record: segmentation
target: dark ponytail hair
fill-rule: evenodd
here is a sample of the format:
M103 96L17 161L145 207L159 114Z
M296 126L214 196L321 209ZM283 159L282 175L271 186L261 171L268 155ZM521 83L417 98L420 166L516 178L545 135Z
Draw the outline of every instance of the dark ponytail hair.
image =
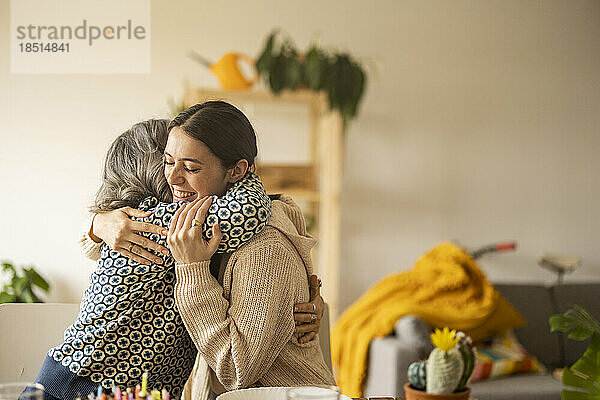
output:
M190 107L177 115L168 126L169 133L175 127L179 127L189 136L204 143L220 160L223 168L231 168L241 159L247 160L250 168L254 165L254 160L257 154L256 134L251 124L245 115L238 109L232 105L223 101L208 101Z

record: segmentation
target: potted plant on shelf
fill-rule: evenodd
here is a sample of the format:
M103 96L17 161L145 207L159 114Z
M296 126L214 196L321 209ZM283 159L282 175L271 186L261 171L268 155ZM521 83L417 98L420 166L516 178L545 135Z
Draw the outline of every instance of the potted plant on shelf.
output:
M274 30L268 36L263 49L257 59L256 64L256 71L273 93L278 94L284 89L293 90L303 89L326 92L330 108L339 110L345 123L356 116L358 109L366 84L366 75L361 64L348 53L328 51L324 50L315 43L304 53L299 52L291 38L285 36L278 30Z
M404 387L406 400L465 400L469 398L470 390L466 385L473 371L475 358L471 339L461 332L457 332L446 327L442 330L436 329L431 335L432 342L435 347L426 361L418 361L411 364L408 370L408 382Z
M22 268L22 273L19 272L17 268L10 263L4 262L2 265L2 272L8 275L8 280L4 284L0 293L0 304L5 303L39 303L44 301L38 295L35 290L36 287L44 292L49 292L49 284L33 267L27 268Z
M581 341L591 338L589 345L581 358L575 362L572 366L564 368L562 376L562 381L563 385L578 389L574 390L564 389L562 395L562 400L591 400L595 399L600 400L600 323L582 307L577 305L574 305L563 314L553 315L549 320L551 331L570 332L568 338Z

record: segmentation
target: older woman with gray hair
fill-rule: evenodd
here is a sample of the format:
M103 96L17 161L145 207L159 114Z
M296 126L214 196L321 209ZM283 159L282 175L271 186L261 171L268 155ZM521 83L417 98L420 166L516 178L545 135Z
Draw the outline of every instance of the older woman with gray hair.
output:
M157 389L166 388L178 398L194 364L196 349L177 308L174 292L176 281L174 261L170 253L152 251L151 260L146 259L141 263L105 244L94 244L89 237L81 241L90 257L99 258L97 268L90 278L90 285L85 291L77 320L65 331L65 342L49 351L36 381L45 385L47 399L73 399L77 394L93 392L99 385L107 390L115 386L128 387L137 384L144 370L150 372L150 384ZM135 215L133 223L150 225L159 231L140 233L146 244L166 245L164 234L177 210L184 208L187 203L182 201L173 203L170 189L163 172L164 153L167 136L167 120L150 120L135 125L115 140L107 155L102 184L92 209L98 216L126 210ZM266 224L246 225L240 238L216 236L206 238L207 231L212 234L223 221L220 217L230 204L226 195L242 196L254 204L255 211L264 215L270 214L270 201L257 176L250 173L241 178L216 200L212 211L213 225L199 224L198 231L205 234L196 240L222 254L240 247L265 228ZM131 246L127 251L132 255L134 250Z

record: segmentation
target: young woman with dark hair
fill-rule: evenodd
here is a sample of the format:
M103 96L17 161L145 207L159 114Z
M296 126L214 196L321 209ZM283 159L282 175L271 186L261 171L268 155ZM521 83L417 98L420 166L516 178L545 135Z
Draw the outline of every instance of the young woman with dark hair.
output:
M233 389L255 386L293 386L307 384L334 384L333 375L324 362L318 339L304 343L301 333L295 332L294 304L309 300L309 276L313 272L310 251L315 242L307 233L302 212L289 197L283 195L272 201L272 215L265 228L232 254L216 255L209 242L201 241L202 233L198 226L203 224L212 206L210 194L222 195L252 169L256 152L256 138L253 128L242 112L228 103L216 101L196 105L178 115L169 126L169 134L165 151L165 175L175 200L191 201L188 205L179 209L170 225L167 241L175 259L176 282L174 295L184 323L199 352L199 356L188 387L190 396L201 399ZM113 212L97 214L89 234L114 244L113 248L126 249L133 245L133 253L143 260L153 256L139 240L133 229L124 228L122 217ZM233 225L213 231L217 238L232 234Z
M98 264L90 278L90 285L84 293L78 318L65 332L64 342L49 351L36 380L44 385L46 399L73 399L78 393L85 394L96 390L99 384L107 390L114 386L129 387L139 383L143 371L149 371L151 386L160 389L165 388L178 398L195 362L196 349L185 327L175 304L174 291L175 279L174 260L169 252L159 254L154 252L152 262L145 265L119 254L104 243L99 246ZM135 125L116 139L107 152L102 182L91 210L98 213L105 213L125 208L136 209L140 214L133 222L147 224L165 230L176 211L188 203L183 201L171 203L172 197L163 169L168 120L149 120ZM271 202L257 176L250 172L229 187L222 197L214 196L214 203L209 214L210 224L200 224L198 231L203 233L197 240L221 254L237 250L264 228L271 213ZM241 218L245 225L235 227L237 233L229 236L209 239L216 226L231 224L232 219L227 216L239 201L246 201ZM165 245L165 238L155 234L144 233L142 237ZM253 215L257 222L251 224Z

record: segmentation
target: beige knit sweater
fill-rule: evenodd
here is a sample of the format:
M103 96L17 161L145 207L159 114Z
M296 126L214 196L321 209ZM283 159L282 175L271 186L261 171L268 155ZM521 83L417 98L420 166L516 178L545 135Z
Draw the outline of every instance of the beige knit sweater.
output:
M273 201L273 213L267 227L249 242L231 255L225 267L222 287L209 271L209 261L176 266L175 299L187 329L199 351L197 361L186 387L184 397L194 399L207 399L209 387L216 392L256 386L291 386L307 384L335 384L334 378L323 358L318 339L300 345L294 332L293 305L309 300L308 277L312 272L310 251L316 242L307 234L302 213L290 197L282 196L280 200ZM89 238L85 233L80 243L90 257L94 257L95 250L89 246Z

